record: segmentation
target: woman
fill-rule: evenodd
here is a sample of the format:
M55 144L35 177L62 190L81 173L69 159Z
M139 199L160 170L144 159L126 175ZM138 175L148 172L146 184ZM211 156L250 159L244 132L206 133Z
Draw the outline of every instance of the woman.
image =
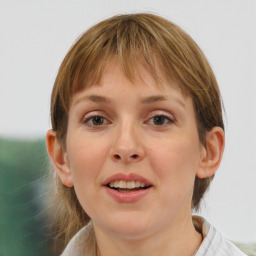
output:
M176 25L160 17L150 14L132 14L116 16L101 22L84 33L70 50L62 63L53 88L51 103L52 130L49 130L46 137L48 152L56 172L57 195L56 218L60 223L60 230L65 233L67 241L71 240L62 255L95 255L99 256L132 255L173 255L177 256L206 255L245 255L236 248L202 218L191 214L192 209L198 210L201 200L221 161L224 148L224 128L220 95L215 77L204 55L194 41Z

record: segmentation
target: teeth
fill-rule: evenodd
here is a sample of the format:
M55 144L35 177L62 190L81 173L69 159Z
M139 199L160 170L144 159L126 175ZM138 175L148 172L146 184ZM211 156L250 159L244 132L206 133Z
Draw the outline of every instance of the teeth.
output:
M121 180L120 182L119 180L119 188L127 188L127 182Z
M127 182L127 187L128 189L132 189L135 188L135 182L134 181L131 181Z
M136 188L145 187L145 183L138 181L128 181L128 182L121 180L117 181L116 181L109 183L110 188L111 187L118 188L126 188L131 189Z
M140 187L145 187L145 184L144 183L140 183Z
M119 187L119 182L117 181L114 182L114 187L117 188Z
M140 181L135 181L135 187L140 187L140 183L141 185Z

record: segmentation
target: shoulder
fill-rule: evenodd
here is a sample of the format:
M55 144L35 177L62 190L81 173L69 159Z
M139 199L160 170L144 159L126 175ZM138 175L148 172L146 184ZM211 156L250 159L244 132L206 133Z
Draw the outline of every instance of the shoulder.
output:
M216 252L216 256L244 256L247 254L245 254L232 243L229 241L223 238L222 237L221 245L220 243L219 247Z
M247 256L243 252L238 249L235 245L223 237L220 232L219 232L203 218L198 216L193 216L193 220L197 229L201 229L201 231L203 235L204 239L195 256ZM201 224L201 228L200 227Z
M70 241L62 253L61 256L80 256L84 254L86 247L86 243L85 239L87 235L89 227L88 228L89 224L88 225L79 230L75 235Z

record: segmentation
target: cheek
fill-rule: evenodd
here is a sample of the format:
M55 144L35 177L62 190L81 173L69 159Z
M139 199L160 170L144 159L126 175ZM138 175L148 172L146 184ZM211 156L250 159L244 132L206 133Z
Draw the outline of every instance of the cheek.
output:
M195 177L198 164L198 150L194 143L187 137L180 138L177 136L171 140L166 139L159 143L154 143L154 147L151 147L149 159L151 167L152 168L156 178L156 190L160 196L157 198L158 206L155 208L161 209L161 215L165 218L169 219L171 214L173 218L181 209L184 209L190 211Z
M84 187L83 185L89 183L91 187L92 185L96 185L97 181L97 177L101 170L106 160L107 155L109 150L108 149L107 142L100 139L95 140L95 139L88 137L83 138L83 136L78 136L77 139L75 138L72 139L72 144L70 144L69 149L68 155L71 169L74 181L75 187Z
M150 152L150 156L149 158L151 162L150 164L157 174L160 182L168 185L175 189L179 187L183 188L186 186L190 187L192 185L193 187L194 180L198 166L199 154L198 142L192 141L191 137L176 137L172 139L166 139L159 143L155 143Z
M68 154L70 165L71 170L73 178L75 191L79 201L85 212L90 216L92 216L92 213L96 211L98 206L94 203L97 201L97 193L101 186L99 179L99 177L104 165L109 151L108 148L108 143L99 139L97 140L87 137L82 140L83 136L77 136L77 138L73 137L71 139L73 143L68 146L69 151Z

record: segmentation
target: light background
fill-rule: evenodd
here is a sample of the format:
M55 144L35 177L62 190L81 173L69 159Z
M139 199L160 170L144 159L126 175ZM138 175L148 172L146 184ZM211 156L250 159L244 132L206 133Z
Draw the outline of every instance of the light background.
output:
M226 109L226 148L223 161L204 203L201 213L227 237L240 242L256 242L256 98L256 0L193 0L172 0L98 0L90 1L46 0L42 1L8 0L0 2L0 136L22 138L35 138L44 136L46 131L50 128L49 107L51 89L59 66L66 53L77 37L88 28L99 21L115 14L134 12L152 12L163 16L175 22L187 31L195 40L205 53L211 64L218 80Z

